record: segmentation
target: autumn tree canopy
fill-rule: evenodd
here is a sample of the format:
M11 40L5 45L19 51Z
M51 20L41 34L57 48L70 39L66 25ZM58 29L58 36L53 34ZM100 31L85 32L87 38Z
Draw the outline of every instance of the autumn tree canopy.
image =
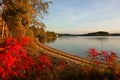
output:
M7 36L20 37L26 34L26 31L33 22L34 24L34 21L38 15L41 16L43 16L46 12L47 14L47 12L49 5L50 2L46 2L43 0L3 0L2 4L3 12L2 17L4 22L3 23L3 27L7 27L8 31L5 33L9 35ZM5 31L4 29L3 31Z

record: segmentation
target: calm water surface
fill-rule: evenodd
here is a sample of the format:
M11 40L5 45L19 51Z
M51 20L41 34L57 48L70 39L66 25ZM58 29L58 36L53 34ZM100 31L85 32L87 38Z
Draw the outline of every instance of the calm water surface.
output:
M90 37L59 37L56 41L48 43L46 43L47 45L62 51L75 55L82 57L86 57L87 55L87 51L91 48L95 48L100 51L101 50L109 50L107 51L111 50L117 53L119 57L120 55L120 37L116 36L117 37L113 37L97 36L98 37L92 36L93 37L88 36Z

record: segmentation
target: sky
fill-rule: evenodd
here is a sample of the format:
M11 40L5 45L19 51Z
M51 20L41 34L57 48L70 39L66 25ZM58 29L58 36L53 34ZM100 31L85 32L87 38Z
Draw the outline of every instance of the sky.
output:
M48 12L50 13L46 16L45 17L43 21L46 25L47 26L47 30L52 31L54 31L58 33L70 33L81 34L91 32L102 31L106 31L112 33L120 33L120 0L50 0L52 1L52 5L50 5Z

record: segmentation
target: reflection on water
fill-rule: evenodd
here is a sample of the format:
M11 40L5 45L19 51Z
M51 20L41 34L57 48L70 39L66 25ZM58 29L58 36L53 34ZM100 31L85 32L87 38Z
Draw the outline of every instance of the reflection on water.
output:
M57 38L53 37L49 38L39 38L39 40L42 44L46 44L47 42L47 44L52 43L54 43Z
M57 38L48 38L47 40L47 44L52 43L54 43Z
M111 50L118 53L119 57L120 55L120 45L119 40L120 42L120 37L114 37L110 36L112 37L100 36L91 36L87 37L61 37L56 40L52 43L51 44L50 42L46 44L52 47L63 51L66 52L76 55L83 57L86 57L87 53L86 55L87 50L89 50L91 48L95 48L100 51L101 50Z
M105 41L109 39L109 35L108 37L104 36L95 36L97 37L93 36L94 37L90 36L92 37L87 37L87 39L91 39L100 41L102 41L100 40Z
M104 50L104 42L107 42L109 40L109 36L105 37L107 36L90 36L92 37L87 37L87 39L94 40L92 41L97 40L101 45L101 50Z

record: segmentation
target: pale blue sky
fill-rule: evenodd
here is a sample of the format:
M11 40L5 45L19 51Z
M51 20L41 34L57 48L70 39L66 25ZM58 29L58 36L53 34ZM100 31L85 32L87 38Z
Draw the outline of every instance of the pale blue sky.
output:
M120 32L120 0L50 0L54 3L50 6L49 11L49 15L47 15L43 21L46 25L47 26L47 30L63 33L85 33L98 31L102 31L115 32Z

